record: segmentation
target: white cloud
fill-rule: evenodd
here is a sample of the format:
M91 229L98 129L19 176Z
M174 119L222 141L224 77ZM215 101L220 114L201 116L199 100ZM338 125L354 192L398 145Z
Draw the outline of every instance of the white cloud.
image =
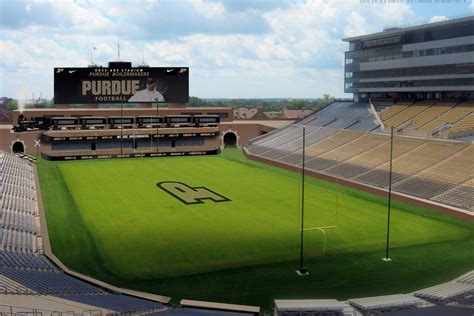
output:
M150 63L155 65L155 61L158 64L167 64L171 66L170 64L177 63L180 65L193 64L191 54L191 47L185 43L174 43L166 41L161 41L163 42L149 43L145 44L145 51L147 56L150 56Z
M343 1L312 0L292 2L281 8L275 6L259 13L252 9L230 12L221 1L190 0L177 2L149 0L139 5L131 1L114 2L105 0L96 2L87 0L41 2L27 2L32 14L41 6L48 5L55 23L33 22L15 28L1 29L3 37L0 43L0 64L2 68L0 95L22 97L23 89L14 89L22 83L40 89L47 94L52 95L52 68L56 66L86 66L90 61L91 46L98 48L93 53L95 62L103 65L117 58L117 42L120 41L122 59L138 64L142 59L142 50L146 62L153 66L191 66L190 94L205 97L316 97L326 93L338 96L343 96L343 57L348 45L340 40L344 37L380 31L384 25L407 23L416 17L409 6L403 3L395 4L362 5L359 0ZM171 25L168 30L165 26L156 29L156 17L159 12ZM252 27L263 27L250 33L241 27L240 22ZM196 29L196 23L210 23ZM260 19L258 24L252 24L257 15ZM182 28L181 32L175 31L174 26ZM231 28L222 33L224 27ZM226 21L236 21L226 25ZM2 80L8 76L12 80Z
M200 14L201 14L206 17L210 18L218 16L222 16L225 12L225 8L223 4L218 2L206 2L202 0L190 0L190 2L193 8Z
M1 46L0 57L2 60L2 66L10 69L18 68L18 71L22 71L26 69L48 69L51 71L54 66L65 64L70 64L80 66L85 64L86 59L73 49L66 48L62 46L54 40L43 38L28 37L18 42L14 42L10 40L0 41L0 48Z
M429 21L429 23L439 22L449 20L449 18L445 16L433 16Z
M73 31L86 33L97 32L109 32L112 30L120 28L118 24L114 23L97 8L93 7L85 7L78 4L79 3L64 1L51 2L57 15L61 16L65 20L72 24L66 31Z

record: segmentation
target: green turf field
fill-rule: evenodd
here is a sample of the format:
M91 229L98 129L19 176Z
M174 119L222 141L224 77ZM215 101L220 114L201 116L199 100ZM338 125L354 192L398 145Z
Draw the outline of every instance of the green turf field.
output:
M306 180L305 257L311 275L303 278L295 276L299 255L300 175L248 160L237 150L227 150L220 156L209 156L56 162L41 161L38 165L42 192L53 251L70 268L122 286L154 292L179 298L193 298L270 306L272 297L333 297L342 298L407 291L444 281L474 268L473 237L474 225L455 218L398 202L393 203L391 228L392 262L386 263L380 260L385 254L387 208L385 198L310 178ZM205 187L231 200L218 203L210 201L200 204L186 205L155 185L163 181L177 181L193 187Z

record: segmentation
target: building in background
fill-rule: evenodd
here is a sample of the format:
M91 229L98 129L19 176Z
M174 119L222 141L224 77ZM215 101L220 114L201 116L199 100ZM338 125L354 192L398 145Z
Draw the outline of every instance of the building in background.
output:
M353 93L356 102L371 99L413 99L466 100L474 98L474 16L409 27L400 27L386 29L382 32L342 39L349 43L349 49L345 54L345 72L344 89L346 93Z

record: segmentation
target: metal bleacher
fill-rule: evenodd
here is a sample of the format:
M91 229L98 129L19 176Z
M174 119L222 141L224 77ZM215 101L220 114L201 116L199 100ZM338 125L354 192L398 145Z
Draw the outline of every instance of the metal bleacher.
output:
M154 312L163 310L162 304L144 299L115 293L69 275L56 266L43 254L40 246L38 208L33 166L30 162L8 153L0 151L0 295L14 294L31 295L47 295L59 297L116 312Z
M372 186L387 189L388 185L390 160L390 135L357 130L329 128L327 123L334 114L329 114L333 108L336 112L342 111L344 101L327 107L292 125L250 142L246 147L250 154L295 166L300 166L302 161L302 126L306 129L305 165L307 169ZM474 144L457 141L430 139L397 135L394 137L392 185L394 192L406 194L448 205L474 213ZM434 102L426 101L415 104L397 104L383 111L381 116L384 120L398 126L406 123L406 118L429 111L434 106ZM445 105L444 115L454 110L451 105ZM433 118L434 113L441 113L437 110L427 116Z
M383 122L386 132L392 126L397 129L403 130L407 135L453 139L474 134L474 102L449 103L426 100L411 104L407 103L397 103L388 108L380 113L380 117Z
M336 101L301 121L301 124L342 129L350 129L366 131L372 130L378 126L375 122L375 117L368 103L352 102L338 102Z
M396 128L409 121L413 118L426 111L436 102L430 101L421 101L407 107L405 107L400 111L386 119L384 122L385 127L389 127L393 126Z
M463 275L452 281L441 284L424 289L415 292L414 295L418 297L437 304L449 304L460 306L464 306L474 308L474 271L471 271Z
M37 222L38 214L36 204L35 184L33 176L33 170L31 164L22 159L4 152L0 152L0 262L0 266L5 267L15 267L20 266L33 269L39 269L50 270L55 268L44 257L39 254L37 234L38 234Z
M474 310L474 271L470 271L452 281L437 285L429 288L416 291L412 293L387 295L347 299L346 301L340 301L332 299L305 299L275 300L275 316L352 316L399 315L471 315Z

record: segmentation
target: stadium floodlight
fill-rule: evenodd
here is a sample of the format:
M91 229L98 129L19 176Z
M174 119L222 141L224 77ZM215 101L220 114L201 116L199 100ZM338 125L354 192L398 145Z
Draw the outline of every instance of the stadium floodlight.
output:
M298 270L296 271L298 275L302 275L301 276L309 274L308 270L304 267L303 261L304 239L304 194L305 190L304 186L305 180L305 127L303 124L302 133L302 176L301 199L301 218L300 241L300 266Z
M391 129L391 136L390 157L389 178L388 203L387 225L386 247L386 254L385 258L381 259L384 261L392 261L389 257L389 251L390 229L390 225L391 205L391 201L392 179L392 175L393 153L393 148L394 128L392 124Z

